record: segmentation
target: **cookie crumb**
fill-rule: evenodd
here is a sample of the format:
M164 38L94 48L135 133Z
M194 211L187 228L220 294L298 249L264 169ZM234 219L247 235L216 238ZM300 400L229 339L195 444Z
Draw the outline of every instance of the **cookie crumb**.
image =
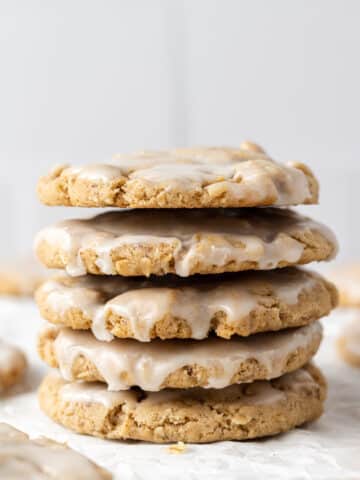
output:
M181 454L185 452L186 450L186 445L181 441L180 441L175 444L169 446L168 449L167 449L170 454Z

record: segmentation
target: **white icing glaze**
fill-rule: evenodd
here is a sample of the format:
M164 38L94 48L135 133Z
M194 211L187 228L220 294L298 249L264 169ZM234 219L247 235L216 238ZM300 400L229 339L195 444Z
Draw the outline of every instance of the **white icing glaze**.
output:
M60 330L54 342L54 351L63 377L67 380L73 380L72 369L74 362L79 356L83 356L93 363L112 391L125 390L135 385L147 391L158 391L168 375L186 366L198 365L207 369L209 373L207 388L223 388L229 385L241 363L254 358L267 369L267 379L279 376L284 368L288 355L299 348L307 346L321 336L322 328L318 321L307 326L296 329L252 336L245 339L239 338L228 340L217 338L209 338L200 342L195 341L157 340L147 343L141 343L134 340L116 339L109 343L100 342L93 337L91 333L82 331L74 331L64 328Z
M4 423L0 423L0 478L5 480L22 480L26 478L33 480L44 480L48 479L59 480L103 480L104 476L96 466L85 457L63 445L46 439L40 439L30 440L27 435Z
M135 338L140 341L150 341L150 333L155 324L168 315L185 320L191 328L191 338L202 339L207 337L211 321L217 312L225 312L228 323L235 324L243 323L248 325L251 320L248 315L257 307L270 291L274 296L287 305L297 304L300 292L311 289L315 285L317 277L302 270L282 270L267 272L248 272L228 278L204 280L199 279L183 282L165 279L161 281L152 280L146 281L119 277L101 278L88 276L75 279L70 282L66 279L49 280L40 287L39 293L46 296L46 305L60 316L72 308L80 309L86 317L92 321L92 330L96 338L105 341L111 340L113 336L106 328L106 318L113 313L128 321Z
M273 387L269 382L265 381L256 382L250 388L252 389L251 396L247 395L247 399L246 403L250 405L254 405L259 406L264 405L273 405L274 403L278 403L285 400L285 396L283 392Z
M132 390L125 392L110 392L103 384L80 382L64 383L60 391L60 395L63 400L68 402L87 403L98 403L110 408L119 405L124 404L124 410L138 407L156 405L169 402L193 400L206 401L211 401L213 395L221 394L223 401L228 397L236 396L239 403L246 405L270 405L287 400L284 392L276 388L268 381L257 381L247 386L245 390L238 385L231 385L221 390L205 390L201 388L183 389L167 389L157 392L150 392L144 395L140 395L139 400L136 392ZM286 389L296 392L300 392L307 388L313 388L316 383L312 376L305 369L300 369L282 376L279 381Z
M291 237L294 231L316 231L336 247L336 239L328 228L319 223L288 210L271 209L243 210L227 210L177 211L176 215L170 210L152 211L111 212L86 220L67 220L38 232L35 241L35 249L43 242L57 248L66 255L66 270L70 276L79 276L87 272L80 254L86 250L93 250L97 256L96 264L103 274L115 274L111 256L113 250L122 246L150 245L157 247L163 244L167 244L174 249L174 267L177 275L189 276L194 266L199 265L224 267L231 262L256 262L259 269L263 270L276 268L283 261L294 264L300 260L304 248L302 243Z
M244 391L239 390L239 385L231 385L219 390L198 388L186 389L167 389L156 392L150 392L141 403L146 406L156 405L169 402L195 400L205 401L211 399L211 395L220 393L223 399L234 396L238 397L240 402L247 405L270 405L278 402L284 400L285 396L282 392L274 388L269 381L255 381Z
M300 393L309 387L314 381L312 376L307 370L303 369L299 369L295 371L284 375L280 379L282 386L289 388L293 391Z
M85 178L89 180L100 180L105 182L110 181L116 179L119 175L119 168L110 165L100 164L94 164L92 165L88 165L86 168L82 167L71 167L67 170L68 174L72 176L76 176L79 178Z
M83 403L98 403L108 408L111 408L116 405L124 403L124 404L134 406L137 400L136 394L133 390L117 391L110 391L101 383L79 382L73 382L71 383L66 383L61 389L61 396L63 400L67 401Z
M145 398L139 401L136 394L133 390L113 392L106 389L104 385L100 383L78 382L73 382L69 383L65 383L60 392L62 400L70 402L83 403L96 403L101 404L109 409L122 404L124 405L123 410L135 408L138 403L144 406L158 405L169 402L180 401L185 401L188 399L206 399L211 391L198 388L186 389L182 390L178 389L167 389L156 392L148 392ZM272 387L270 382L266 381L255 381L251 386L251 394L242 395L238 397L244 402L249 405L269 405L284 400L284 393ZM224 397L235 394L239 395L239 385L232 385L220 390Z
M219 191L226 191L229 196L238 201L245 200L249 203L258 204L270 198L274 199L276 205L289 205L302 203L310 197L308 180L303 171L292 162L286 164L278 164L263 153L256 152L245 149L207 148L179 149L166 152L142 152L131 155L118 155L108 164L87 165L80 167L71 167L63 169L62 176L109 183L115 180L123 185L125 193L134 189L139 181L143 184L165 187L167 191L195 191L205 188L210 198L218 196Z

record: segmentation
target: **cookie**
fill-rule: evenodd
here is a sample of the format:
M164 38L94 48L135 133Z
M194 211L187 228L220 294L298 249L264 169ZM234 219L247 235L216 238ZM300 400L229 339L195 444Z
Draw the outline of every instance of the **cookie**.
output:
M360 367L360 318L356 316L352 321L344 330L337 342L338 350L341 356L345 361L351 365L356 367Z
M22 351L18 348L14 346L7 343L0 339L0 392L1 392L16 384L21 380L26 369L27 364L25 356Z
M52 323L77 329L91 329L97 339L107 341L112 340L114 336L121 338L133 338L143 342L158 338L164 339L179 338L205 339L212 331L218 336L229 339L234 335L248 336L255 333L305 325L328 314L337 304L337 293L335 287L317 274L296 268L286 268L278 270L262 272L245 272L214 277L199 276L182 279L171 276L153 277L148 280L137 278L88 276L75 278L60 276L44 282L35 295L42 316Z
M110 212L89 219L64 221L40 231L35 238L35 249L39 259L46 267L64 269L72 276L80 276L86 273L129 276L175 274L185 277L195 274L210 274L247 270L264 270L298 264L331 259L337 251L336 239L330 230L321 224L290 210L278 209L253 209L221 210L180 210L175 213L171 210L143 210Z
M356 263L350 265L346 265L339 268L330 273L329 277L330 277L337 287L339 294L340 306L349 307L360 307L360 264Z
M26 434L5 423L0 423L0 478L4 479L38 479L44 480L48 479L85 480L111 480L112 475L82 455L64 445L45 438L34 439L30 440Z
M56 167L47 175L40 179L37 190L40 200L47 205L56 205L92 207L103 207L108 206L142 208L198 208L215 207L286 206L307 203L318 203L318 183L310 169L303 164L292 162L281 164L274 161L262 151L255 151L253 146L244 144L242 148L187 148L156 152L142 152L131 155L117 155L110 163L73 167L65 165Z
M308 365L303 368L271 381L260 381L250 384L233 385L221 390L192 389L188 390L167 390L155 393L147 393L137 389L123 392L109 392L103 384L75 383L68 383L56 374L51 374L44 379L39 391L39 400L41 408L49 417L66 427L79 433L112 439L124 439L140 440L161 443L182 441L196 443L204 443L225 440L242 440L273 435L287 431L306 422L317 419L322 413L326 392L326 383L320 371L314 365Z
M228 340L217 338L209 338L202 341L188 340L155 340L146 344L128 339L117 339L110 342L101 342L95 339L90 332L67 329L47 328L40 334L38 348L41 358L52 367L59 367L64 380L104 381L112 391L126 390L135 385L146 391L157 391L167 388L187 388L200 387L220 389L232 384L274 378L303 366L316 352L322 339L322 327L318 321L306 326L282 331L259 334L245 338L238 337Z
M27 258L21 258L21 259L10 261L6 260L0 261L0 295L24 296L25 297L32 296L37 287L38 287L45 278L45 273L43 270L35 260Z

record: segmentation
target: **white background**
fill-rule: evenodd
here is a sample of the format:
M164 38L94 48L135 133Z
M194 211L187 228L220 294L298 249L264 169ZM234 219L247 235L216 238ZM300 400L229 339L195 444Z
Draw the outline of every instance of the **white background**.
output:
M360 80L359 53L360 30L359 26L360 2L353 0L197 0L191 1L161 0L0 0L0 214L3 219L0 238L0 250L4 256L29 250L33 233L42 226L59 218L79 215L74 210L51 209L38 205L34 191L37 178L55 163L101 162L117 151L198 144L238 145L244 138L260 142L276 159L283 161L296 159L308 163L322 180L321 207L306 210L331 225L339 235L343 259L360 255L358 216L358 193L360 182L359 141L359 90Z

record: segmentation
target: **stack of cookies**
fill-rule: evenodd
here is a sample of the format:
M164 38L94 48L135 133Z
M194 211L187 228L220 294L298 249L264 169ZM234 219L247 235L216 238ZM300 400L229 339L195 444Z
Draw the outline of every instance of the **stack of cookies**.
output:
M109 164L57 168L39 181L38 190L41 201L48 205L122 208L83 220L66 220L43 230L36 236L35 247L38 258L48 268L63 269L65 273L45 282L35 295L42 316L53 325L39 334L39 352L42 359L57 370L44 379L39 394L41 409L54 420L77 432L114 439L132 439L156 442L205 442L246 439L277 434L316 418L322 413L326 384L321 372L310 361L318 348L323 334L319 319L330 312L338 300L335 288L320 275L294 267L301 264L331 259L336 251L336 241L329 229L317 222L281 207L318 202L318 183L304 164L291 163L283 165L271 160L257 144L245 143L239 149L221 148L178 149L165 152L144 152L128 156L119 155Z

